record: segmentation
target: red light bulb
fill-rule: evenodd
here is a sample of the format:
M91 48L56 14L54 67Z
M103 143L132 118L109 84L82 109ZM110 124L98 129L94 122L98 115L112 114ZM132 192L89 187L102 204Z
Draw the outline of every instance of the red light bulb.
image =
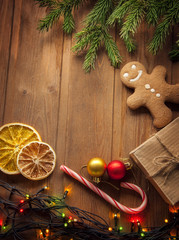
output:
M133 223L137 223L139 226L141 223L141 218L138 216L134 216L130 218L129 221Z
M20 213L21 213L25 210L22 209L20 209Z

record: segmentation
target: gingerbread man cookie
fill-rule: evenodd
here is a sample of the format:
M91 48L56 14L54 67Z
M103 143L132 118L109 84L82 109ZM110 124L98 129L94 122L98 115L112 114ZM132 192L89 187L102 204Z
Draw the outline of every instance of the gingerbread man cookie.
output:
M151 113L154 119L153 123L156 128L161 128L168 124L172 119L172 113L170 109L165 105L165 102L179 103L179 84L173 85L166 83L165 79L166 73L166 69L162 66L156 66L153 70L151 74L147 73L145 68L140 62L131 62L126 64L122 69L120 73L121 80L127 87L135 89L134 93L127 99L127 105L132 109L136 109L142 106L147 107Z

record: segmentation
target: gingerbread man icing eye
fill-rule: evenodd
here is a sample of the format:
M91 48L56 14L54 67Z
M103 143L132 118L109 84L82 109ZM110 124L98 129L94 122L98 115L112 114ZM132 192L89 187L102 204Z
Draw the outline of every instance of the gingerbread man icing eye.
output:
M126 79L129 75L128 73L124 73L123 75Z
M136 65L132 65L131 67L132 69L136 69Z

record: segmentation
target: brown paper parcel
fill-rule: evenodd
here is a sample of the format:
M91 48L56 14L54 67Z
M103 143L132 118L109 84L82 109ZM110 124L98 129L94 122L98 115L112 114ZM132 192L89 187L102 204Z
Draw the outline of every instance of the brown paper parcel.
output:
M154 159L164 157L169 157L168 159L176 158L179 157L179 117L172 122L138 147L130 153L130 155L141 169L157 190L161 195L166 202L172 205L176 204L179 200L179 168L177 167L170 173L166 180L160 173L155 175L159 170L161 166L155 163Z

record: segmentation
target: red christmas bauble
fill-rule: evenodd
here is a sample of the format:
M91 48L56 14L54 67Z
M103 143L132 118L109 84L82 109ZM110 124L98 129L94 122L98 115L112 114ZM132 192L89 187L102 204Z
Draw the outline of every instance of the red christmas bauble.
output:
M118 160L114 160L108 164L107 169L108 174L111 179L118 180L124 177L126 172L126 168L123 162Z

